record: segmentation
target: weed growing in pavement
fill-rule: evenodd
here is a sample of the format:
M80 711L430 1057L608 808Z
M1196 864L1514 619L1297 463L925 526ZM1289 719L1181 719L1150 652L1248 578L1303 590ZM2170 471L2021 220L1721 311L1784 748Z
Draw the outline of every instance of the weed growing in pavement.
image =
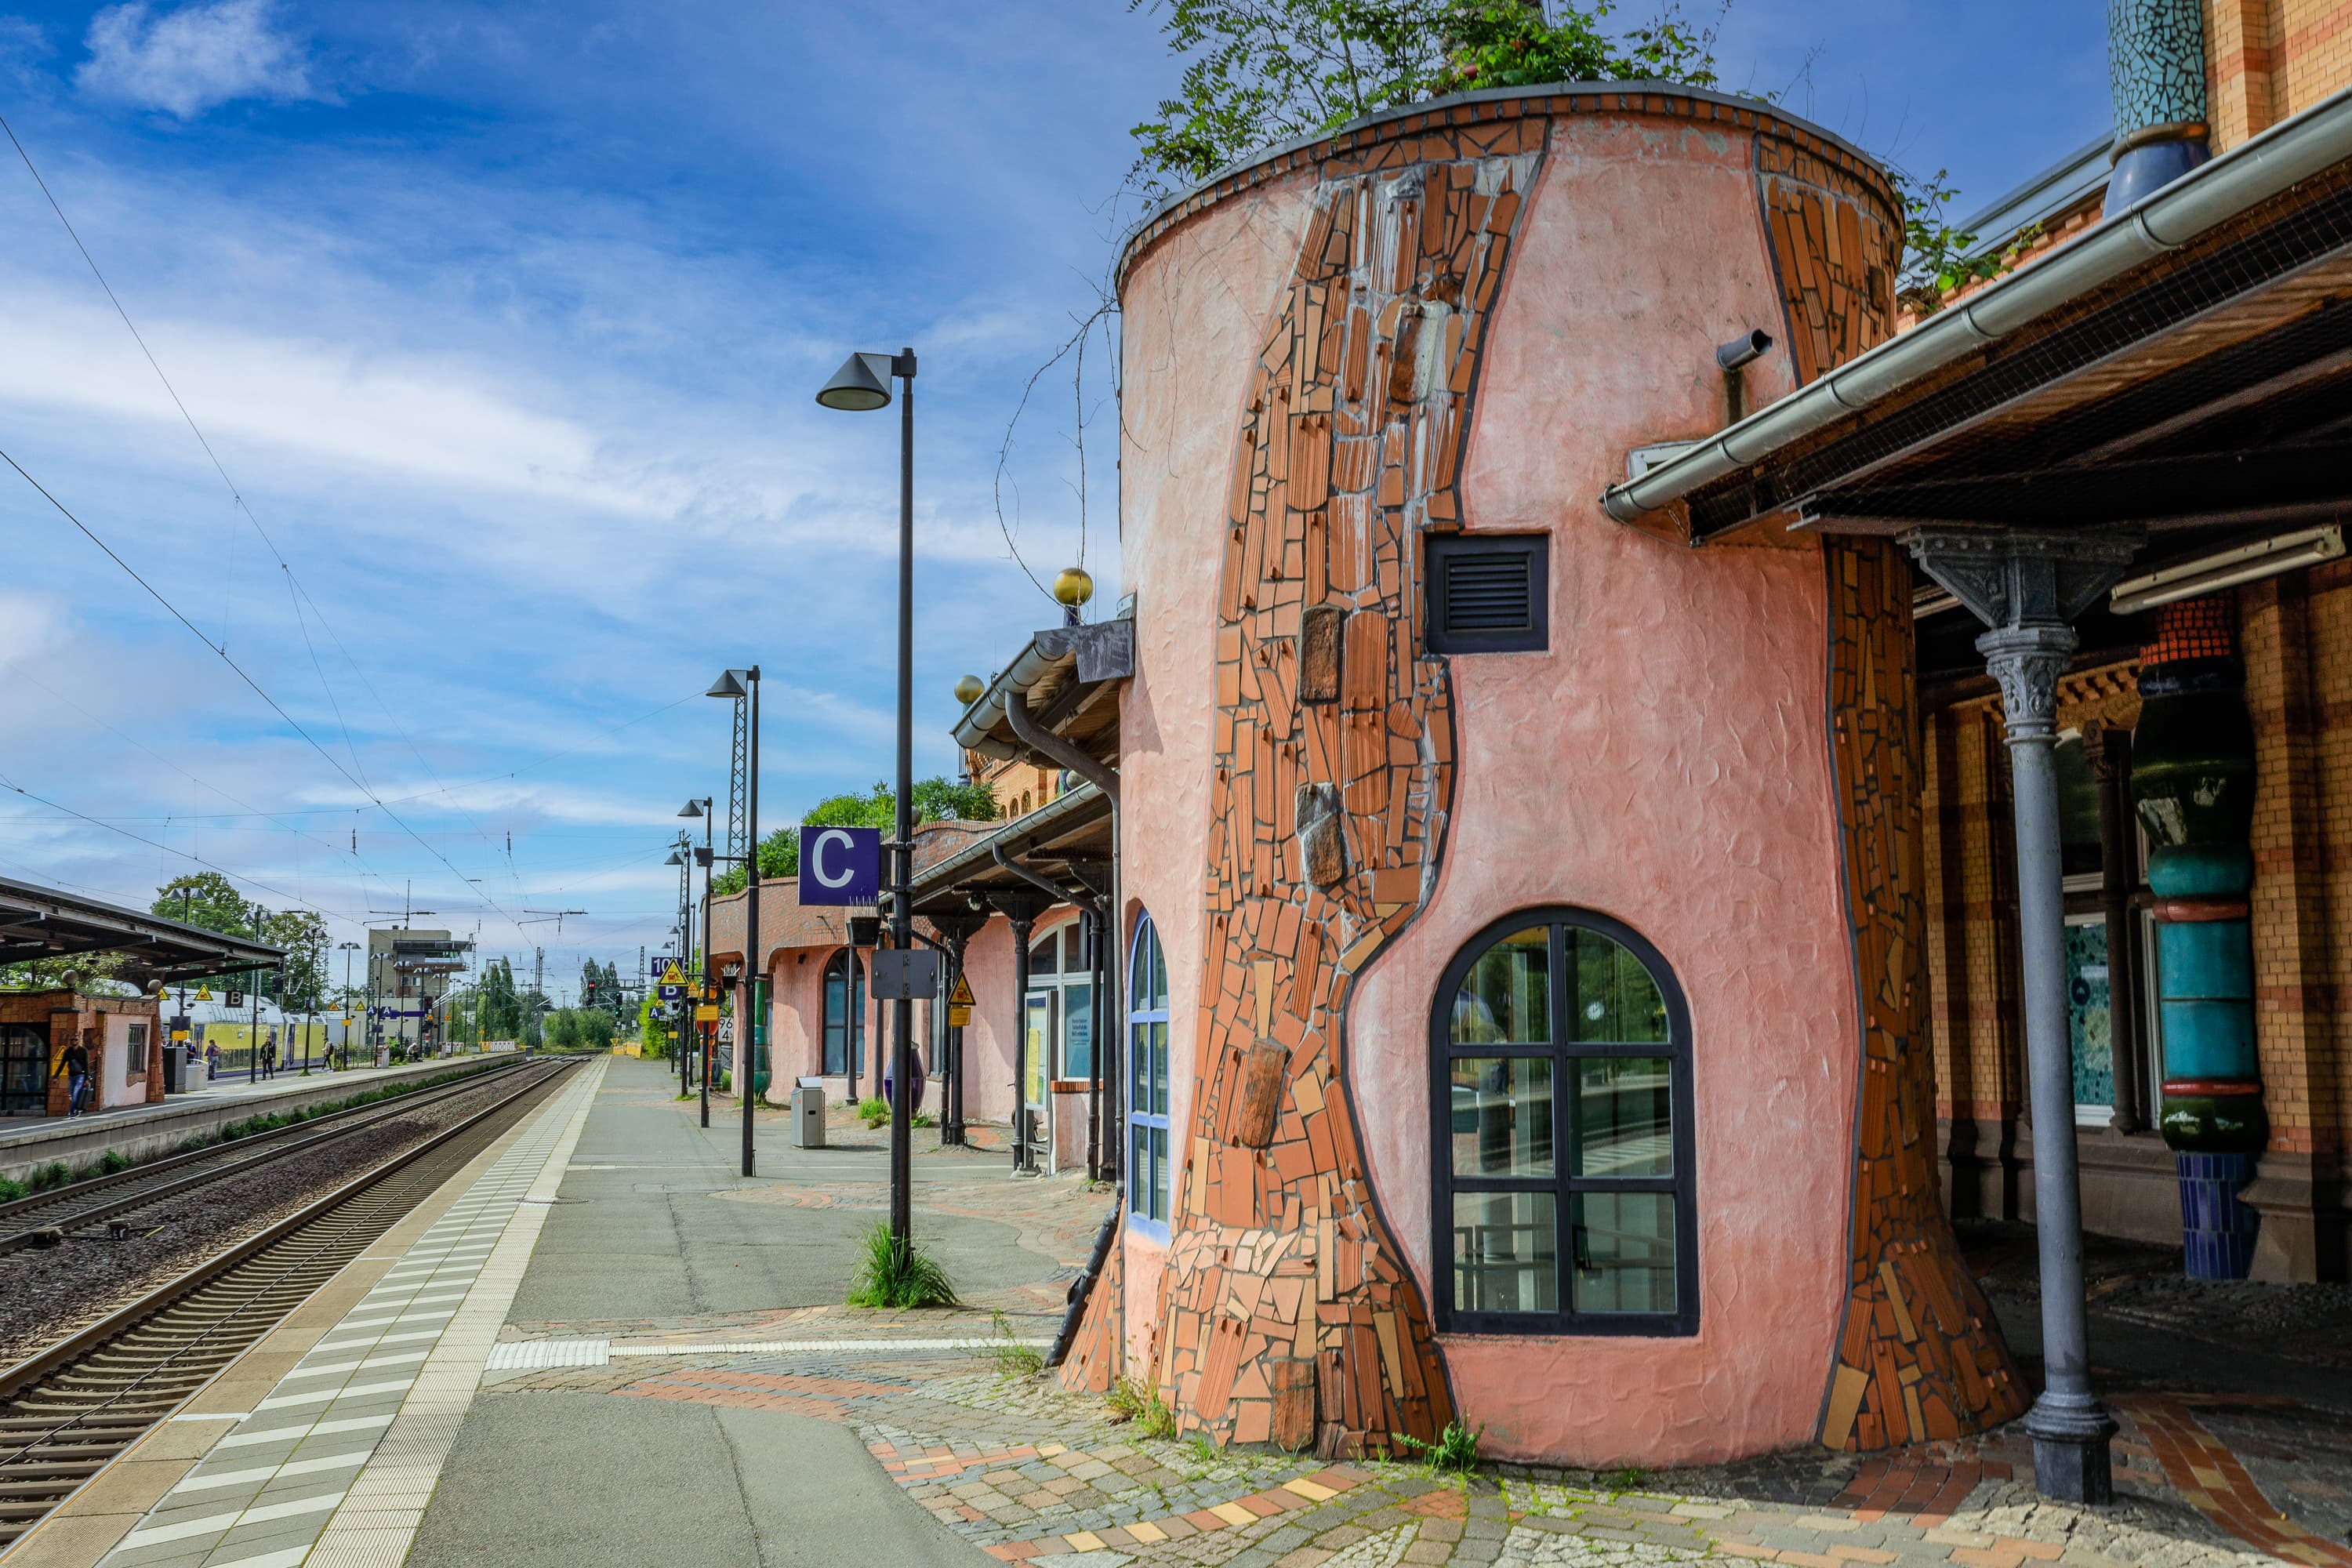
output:
M1628 1465L1607 1474L1603 1479L1604 1483L1612 1491L1623 1492L1638 1489L1649 1477L1646 1469L1639 1465Z
M1108 1405L1115 1420L1132 1423L1136 1436L1146 1438L1166 1438L1173 1436L1175 1425L1174 1414L1160 1403L1152 1387L1137 1378L1131 1376L1117 1379L1108 1395Z
M0 1178L0 1202L12 1202L28 1195L30 1189L23 1183L8 1178Z
M937 1125L937 1119L930 1113L919 1111L912 1116L910 1125L917 1128L931 1128Z
M869 1096L860 1100L855 1112L869 1130L877 1128L889 1120L890 1110L888 1103L878 1097Z
M1420 1458L1430 1475L1453 1474L1466 1475L1475 1468L1483 1426L1475 1430L1464 1426L1458 1422L1449 1422L1435 1443L1429 1443L1401 1433L1391 1433L1391 1440Z
M989 1337L973 1343L971 1353L992 1362L1000 1377L1007 1380L1034 1378L1045 1370L1045 1360L1042 1352L1034 1346L1020 1342L1010 1321L1001 1309L992 1309L992 1323Z
M887 1222L877 1220L864 1237L864 1255L858 1262L846 1301L851 1306L907 1309L958 1305L958 1300L943 1265L910 1238L902 1248L893 1238Z
M111 1174L129 1169L133 1163L118 1150L108 1150L100 1160L97 1168L103 1173Z
M1195 1433L1189 1441L1188 1446L1195 1460L1204 1467L1214 1468L1222 1458L1213 1442L1204 1433Z

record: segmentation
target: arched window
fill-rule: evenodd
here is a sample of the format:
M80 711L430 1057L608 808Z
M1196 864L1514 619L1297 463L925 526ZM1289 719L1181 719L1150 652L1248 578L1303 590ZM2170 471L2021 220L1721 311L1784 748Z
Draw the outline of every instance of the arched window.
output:
M845 1076L860 1059L865 1037L866 989L863 969L853 951L843 948L829 960L824 972L822 1034L823 1074Z
M1439 1328L1480 1332L1689 1334L1697 1327L1690 1029L1686 1003L1659 953L1627 926L1588 911L1547 908L1511 917L1479 933L1444 973L1431 1019Z
M1164 954L1152 921L1146 914L1140 918L1131 949L1128 984L1129 1062L1128 1118L1129 1136L1128 1187L1130 1219L1148 1233L1167 1236L1171 1191L1171 1140L1169 1129L1169 984Z

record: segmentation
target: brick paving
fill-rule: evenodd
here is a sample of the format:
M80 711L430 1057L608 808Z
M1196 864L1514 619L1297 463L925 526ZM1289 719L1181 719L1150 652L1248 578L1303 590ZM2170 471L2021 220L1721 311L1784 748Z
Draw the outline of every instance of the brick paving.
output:
M1299 1455L1140 1437L1094 1397L1066 1393L1049 1378L1000 1373L981 1359L977 1331L973 1353L685 1355L648 1364L541 1370L494 1385L484 1398L556 1389L793 1412L852 1426L883 1470L947 1528L1008 1563L1056 1557L1056 1568L1581 1568L1581 1564L1756 1561L1819 1568L1869 1564L2020 1568L2044 1562L2086 1568L2245 1568L2270 1562L2352 1566L2352 1550L2278 1515L2251 1475L2179 1399L2134 1395L2119 1412L2119 1504L2106 1510L2071 1510L2033 1497L2029 1450L2013 1429L1983 1440L1939 1443L1858 1458L1813 1450L1700 1470L1600 1474L1497 1463L1469 1478L1433 1476L1418 1465L1370 1461L1330 1466ZM941 1319L978 1327L973 1314L868 1314L826 1310L827 1332L954 1338Z

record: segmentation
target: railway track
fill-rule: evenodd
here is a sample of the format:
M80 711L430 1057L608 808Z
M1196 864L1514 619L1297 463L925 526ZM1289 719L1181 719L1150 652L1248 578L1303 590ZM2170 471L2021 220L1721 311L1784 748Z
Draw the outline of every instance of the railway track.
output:
M486 1079L505 1089L478 1111L91 1325L0 1373L0 1552L5 1551L112 1458L170 1414L529 1110L572 1064L543 1059L507 1072L480 1075L459 1087L478 1090ZM412 1109L421 1097L413 1093L394 1102Z
M406 1092L212 1146L131 1166L121 1172L78 1180L65 1187L0 1204L0 1256L52 1242L70 1231L93 1225L231 1174L245 1172L342 1135L356 1128L438 1102L521 1067L521 1059L470 1073L454 1082Z

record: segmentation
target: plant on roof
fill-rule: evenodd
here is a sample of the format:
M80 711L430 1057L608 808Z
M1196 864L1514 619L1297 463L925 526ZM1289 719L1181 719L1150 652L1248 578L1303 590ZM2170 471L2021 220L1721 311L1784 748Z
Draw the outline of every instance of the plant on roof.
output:
M1891 171L1904 212L1905 241L1899 301L1921 318L1937 312L1952 292L1971 282L1990 280L2014 269L2042 232L2040 223L2027 225L1998 249L1979 250L1979 234L1954 226L1944 213L1958 193L1948 182L1948 170L1939 169L1931 178L1916 178L1899 170Z
M1261 148L1297 137L1326 135L1362 115L1454 92L1563 80L1659 79L1702 87L1715 86L1714 27L1694 27L1671 3L1644 26L1620 30L1607 25L1615 7L1606 0L1584 7L1564 0L1129 0L1129 8L1166 14L1161 28L1171 51L1187 59L1176 95L1159 103L1156 117L1133 127L1140 150L1134 179L1147 190L1199 179Z

